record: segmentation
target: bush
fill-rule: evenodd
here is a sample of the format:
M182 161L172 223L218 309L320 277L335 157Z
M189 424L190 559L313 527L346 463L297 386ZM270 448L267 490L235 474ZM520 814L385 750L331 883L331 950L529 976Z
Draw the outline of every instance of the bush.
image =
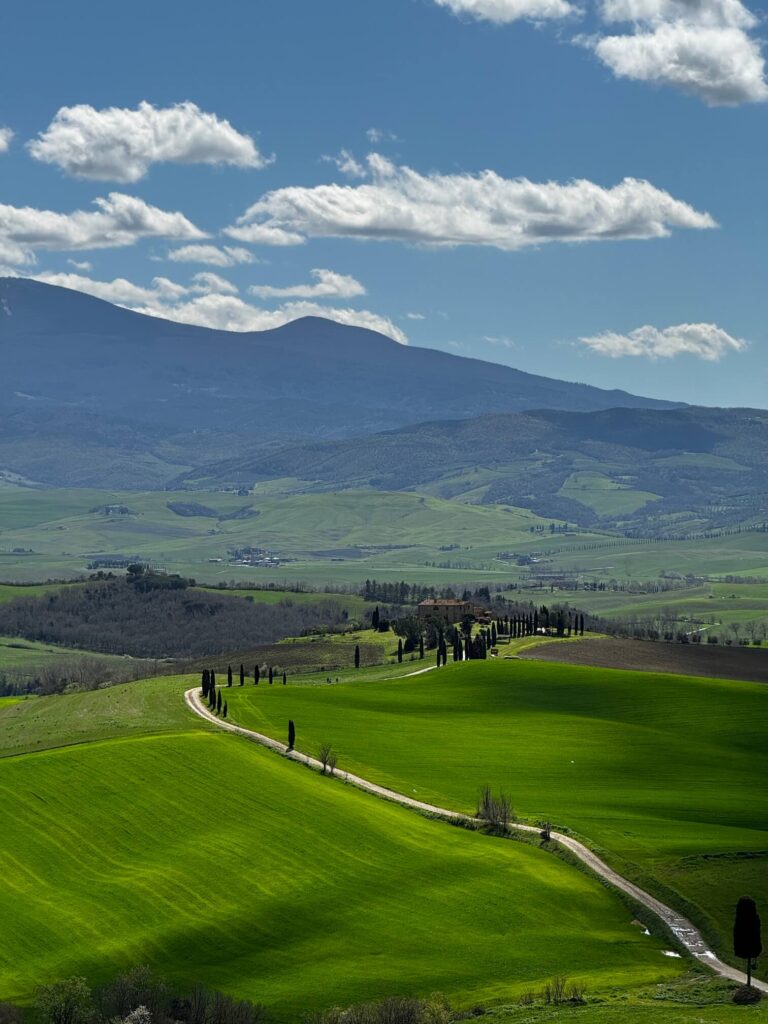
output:
M733 1003L740 1005L752 1005L760 1002L762 997L760 991L754 987L745 985L735 989L732 996Z

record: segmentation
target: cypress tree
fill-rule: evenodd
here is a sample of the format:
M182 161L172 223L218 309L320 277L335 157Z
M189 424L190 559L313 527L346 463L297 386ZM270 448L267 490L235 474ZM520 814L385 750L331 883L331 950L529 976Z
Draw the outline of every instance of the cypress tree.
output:
M397 657L398 663L402 663L403 659L403 644L402 639L399 639L398 642Z
M419 648L419 656L422 660L425 656L425 645L423 633L420 637Z
M209 707L214 709L216 702L216 697L217 691L215 685L209 686Z
M244 665L241 663L239 673L240 682L240 686L243 686L245 681L245 674Z
M254 685L258 685L260 678L260 670L258 665L255 665L254 670Z
M222 713L222 717L226 719L227 718L228 710L228 705L226 701L224 701L223 706Z
M737 902L733 931L734 954L737 958L746 960L747 974L747 985L751 987L752 972L756 960L762 952L761 931L761 923L754 900L748 897L742 897Z
M287 680L287 676L285 671L283 671L282 676L282 685L286 685Z
M379 630L380 618L380 611L378 606L376 606L372 614L371 621L371 628L375 630Z
M360 664L360 646L356 644L354 652L354 667L359 670Z
M210 683L209 682L209 673L206 668L202 673L202 679L201 684L202 688L201 693L204 700L207 696Z
M232 686L233 678L232 668L229 664L227 672L227 686L230 687Z
M210 672L210 686L215 689L216 683L216 677L215 670L212 669Z
M217 713L220 713L222 709L222 695L220 689L217 693L216 707Z
M293 751L295 744L295 725L293 720L289 720L288 725L288 749Z
M268 679L269 685L273 685L273 676L274 674L273 667L270 665L268 669Z

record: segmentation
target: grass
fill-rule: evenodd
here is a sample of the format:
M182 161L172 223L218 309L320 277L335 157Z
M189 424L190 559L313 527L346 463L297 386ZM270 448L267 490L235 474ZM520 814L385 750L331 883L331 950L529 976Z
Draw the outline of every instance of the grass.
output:
M90 693L30 700L0 708L0 796L5 814L0 856L0 991L6 1000L26 1002L38 983L80 972L96 984L130 963L149 962L180 987L198 982L266 1003L278 1020L296 1020L302 1010L402 993L426 994L442 989L456 1005L510 1001L557 970L583 980L593 992L670 982L685 972L683 961L662 957L663 943L632 926L627 908L595 880L536 847L495 839L427 819L296 766L194 718L180 701L188 678L166 678Z
M600 516L613 517L631 513L653 501L661 500L661 496L654 493L635 489L628 485L619 483L602 473L593 471L580 471L571 474L561 487L558 493L563 496L579 502L593 510Z
M331 742L339 752L339 766L431 802L471 811L480 785L487 783L511 793L517 813L531 821L549 819L576 832L602 851L618 869L649 885L695 917L726 956L733 908L738 897L749 892L764 906L768 903L768 794L758 781L768 776L768 688L754 684L512 661L457 664L422 676L386 682L362 682L322 688L244 689L230 700L230 718L271 735L282 736L288 717L296 721L298 749L313 753L322 742Z
M120 492L65 490L11 490L0 493L3 527L0 531L0 576L8 580L40 580L81 575L94 557L120 554L143 559L207 583L230 582L285 585L301 582L320 587L326 584L358 584L367 578L443 584L522 581L529 579L528 569L496 557L501 550L538 556L536 567L549 572L563 569L582 572L589 578L656 578L661 570L768 575L768 534L746 533L731 537L643 544L603 531L577 530L568 534L549 535L549 522L526 510L504 505L475 505L456 500L404 492L354 491L289 495L273 491L245 496L219 492ZM251 545L275 551L288 561L274 569L239 567L226 564L228 548ZM250 506L257 515L244 520L178 516L167 505L192 500L224 516ZM602 501L639 500L635 491L600 488ZM106 505L126 505L130 514L106 516L97 509ZM15 548L32 549L32 553L13 552ZM529 531L543 525L544 534Z

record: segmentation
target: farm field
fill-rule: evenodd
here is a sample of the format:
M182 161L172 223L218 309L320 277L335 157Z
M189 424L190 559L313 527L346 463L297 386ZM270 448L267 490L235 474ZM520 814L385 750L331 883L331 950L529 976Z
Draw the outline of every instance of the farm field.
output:
M299 767L193 718L181 702L189 676L146 681L100 691L0 705L0 787L5 814L0 891L0 990L9 1001L27 1002L38 983L78 973L99 984L127 964L148 962L178 985L198 982L267 1004L274 1020L296 1020L301 1011L391 994L444 992L457 1006L508 1001L557 972L581 979L592 993L668 983L686 973L686 962L663 956L664 943L631 924L631 911L594 879L536 847L493 838L429 820Z
M560 644L539 645L522 653L522 657L541 661L601 668L627 669L645 673L662 672L731 679L759 683L768 683L768 652L762 649L718 645L690 644L605 637L583 644L572 644L565 648Z
M408 679L314 688L246 689L233 694L229 717L241 724L281 738L288 717L296 721L298 749L313 753L326 741L338 749L339 766L424 800L466 811L473 809L479 787L486 783L510 793L517 813L528 822L548 820L570 829L597 849L621 871L655 890L693 917L726 958L733 905L745 891L764 903L768 900L765 871L768 843L768 795L754 781L767 776L768 689L758 684L516 661L462 663Z
M533 577L529 568L497 557L501 551L532 557L534 573L576 572L586 579L656 579L662 571L768 576L768 534L750 532L706 540L641 542L583 529L551 534L548 521L526 510L504 505L473 505L415 493L360 491L302 494L199 492L116 492L81 490L10 491L0 496L0 579L42 581L52 577L73 578L85 572L90 561L115 555L134 557L210 584L225 582L326 585L357 584L368 578L446 585L459 582L527 582ZM272 568L228 565L228 548L257 546L286 560ZM192 505L206 514L188 514ZM127 511L106 513L108 506ZM168 507L187 510L182 515Z

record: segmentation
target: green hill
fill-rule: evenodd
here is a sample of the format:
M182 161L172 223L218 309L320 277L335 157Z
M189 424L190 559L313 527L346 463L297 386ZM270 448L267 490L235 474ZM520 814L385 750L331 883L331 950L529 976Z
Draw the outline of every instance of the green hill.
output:
M0 863L0 992L5 1000L26 1001L38 983L79 972L99 983L130 963L149 962L181 988L197 982L265 1003L278 1020L297 1020L300 1011L398 993L443 992L459 1005L510 999L557 972L584 980L591 991L661 982L678 977L685 963L662 956L663 944L632 925L629 909L595 880L542 850L436 823L310 772L199 721L184 708L181 693L190 680L166 678L90 693L0 705L0 786L4 824Z
M279 738L289 717L297 723L297 748L312 753L325 741L339 750L339 766L421 799L466 811L473 809L479 787L486 783L509 792L517 812L528 821L548 820L571 829L601 851L622 872L649 886L695 919L727 958L733 907L744 891L768 905L768 794L758 781L768 776L768 689L758 684L512 661L466 663L395 681L295 689L248 688L233 695L229 714L238 722Z

